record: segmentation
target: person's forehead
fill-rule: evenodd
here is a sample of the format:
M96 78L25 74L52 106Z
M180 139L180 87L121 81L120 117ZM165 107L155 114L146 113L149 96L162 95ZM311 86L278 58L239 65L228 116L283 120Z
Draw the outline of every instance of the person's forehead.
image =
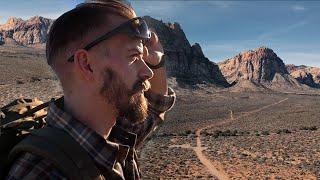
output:
M119 14L115 14L111 13L113 14L108 14L107 17L107 19L106 19L110 25L116 27L125 22L131 19L131 18L118 15Z
M119 33L102 42L101 41L101 45L106 46L113 46L113 47L118 49L117 51L125 52L131 51L137 49L137 44L139 44L140 40L129 35L124 33ZM111 31L120 25L126 22L131 19L131 18L118 15L119 14L107 14L106 17L105 21L106 25L100 27L95 35L92 35L91 34L90 40L94 36L94 37L98 37L106 33Z
M137 47L140 46L141 40L138 38L133 37L126 34L119 34L115 36L114 37L111 41L107 42L108 44L113 46L119 50L123 52L129 52L136 51Z

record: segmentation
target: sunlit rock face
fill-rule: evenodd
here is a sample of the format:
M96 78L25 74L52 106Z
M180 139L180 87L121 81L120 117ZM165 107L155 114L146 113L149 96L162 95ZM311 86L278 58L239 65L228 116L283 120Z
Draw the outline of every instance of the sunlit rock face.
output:
M53 20L38 16L36 16L27 20L23 20L20 18L15 18L13 17L8 19L7 23L0 25L0 32L3 34L4 42L12 40L17 44L26 46L31 45L37 44L41 44L45 43L47 39L47 35L50 27L53 22Z

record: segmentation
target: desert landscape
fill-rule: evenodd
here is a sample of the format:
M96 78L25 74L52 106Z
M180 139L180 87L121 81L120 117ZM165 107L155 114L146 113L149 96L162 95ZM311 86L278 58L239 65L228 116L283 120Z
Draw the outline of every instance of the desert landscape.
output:
M207 59L203 53L199 44L190 45L179 24L175 23L163 23L150 17L145 17L158 34L168 56L167 66L169 84L175 91L177 95L177 100L173 109L166 114L166 120L147 140L143 148L139 150L140 166L144 179L320 179L320 173L320 105L320 90L318 86L320 74L319 68L303 66L285 65L273 50L267 47L259 47L255 49L242 52L231 58L217 64ZM0 48L0 107L17 98L23 97L30 98L38 97L44 101L61 96L62 92L59 82L46 63L42 36L38 35L38 41L28 41L28 35L36 36L41 31L34 28L20 36L11 36L5 32L12 26L15 32L20 33L28 27L45 27L35 25L43 23L48 25L49 21L44 21L38 17L27 22L19 20L10 20L9 24L0 27L5 42Z
M146 163L145 176L151 178L160 173L163 179L177 178L186 178L205 179L215 177L223 179L319 179L320 144L319 139L319 112L317 108L320 100L318 96L312 96L276 93L245 93L217 92L209 93L203 90L198 90L181 93L176 105L172 111L168 113L167 120L141 151L141 157ZM203 165L194 167L196 163Z

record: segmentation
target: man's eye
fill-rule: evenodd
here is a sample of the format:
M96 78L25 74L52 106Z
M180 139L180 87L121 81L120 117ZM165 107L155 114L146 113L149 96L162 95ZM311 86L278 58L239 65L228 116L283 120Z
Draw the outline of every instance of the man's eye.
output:
M132 63L139 59L139 56L136 54L132 55L129 56L130 61L129 59L130 63Z
M130 56L132 60L133 59L137 59L138 58L138 54L135 54Z
M131 61L133 62L139 59L141 55L142 54L134 54L130 56Z

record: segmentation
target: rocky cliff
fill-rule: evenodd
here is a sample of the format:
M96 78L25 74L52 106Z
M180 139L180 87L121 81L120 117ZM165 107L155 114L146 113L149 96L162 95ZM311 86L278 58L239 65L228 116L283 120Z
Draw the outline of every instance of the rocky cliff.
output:
M305 66L305 65L296 66L292 64L288 64L287 66L286 64L287 69L291 76L292 76L297 79L300 83L305 84L312 87L319 88L320 88L320 68L314 67Z
M38 44L42 44L46 42L47 34L50 27L53 21L53 20L45 18L39 16L35 16L27 20L23 20L20 18L15 18L13 17L8 19L7 23L0 25L0 33L1 33L5 43L12 45L23 45L25 46Z
M164 48L167 60L166 62L168 75L174 77L176 77L179 82L190 83L192 84L197 83L213 83L217 85L225 87L230 86L226 80L223 76L217 64L214 63L204 56L201 46L197 43L191 46L189 42L186 37L186 36L181 27L178 23L165 23L152 18L148 16L143 18L145 18L148 24L152 29L156 31L162 44Z
M231 83L236 82L242 79L254 81L258 83L268 81L272 81L276 73L283 74L288 74L287 70L283 61L272 51L274 50L264 47L260 47L260 48L243 52L228 60L219 63L219 66L222 72L230 84Z
M250 88L255 87L261 89L289 89L293 87L297 88L305 88L295 79L289 74L287 69L281 58L279 58L275 52L271 49L266 47L261 47L254 50L251 50L240 53L234 57L226 60L218 64L223 74L228 82L241 88Z

